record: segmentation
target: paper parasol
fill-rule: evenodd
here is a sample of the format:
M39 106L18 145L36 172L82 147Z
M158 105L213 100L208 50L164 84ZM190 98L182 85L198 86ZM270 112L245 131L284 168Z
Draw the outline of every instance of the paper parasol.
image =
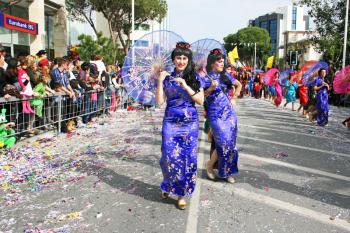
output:
M322 62L322 61L311 66L305 73L302 79L303 84L308 87L316 85L315 84L315 80L316 80L318 76L318 71L322 68L326 68L324 69L328 70L328 65L326 62Z
M313 60L311 61L307 61L301 68L301 69L294 74L291 79L291 82L298 82L298 83L303 79L301 78L305 75L303 74L314 65L318 62Z
M201 39L191 44L191 49L193 53L193 61L195 62L197 71L199 70L203 70L203 66L205 69L207 62L207 58L211 50L218 48L222 50L224 55L227 57L226 51L224 47L223 48L223 44L216 40L212 39Z
M275 76L276 73L280 71L279 70L275 68L271 68L273 69L268 70L263 78L265 84L269 86L271 86L275 85L276 81Z
M168 71L169 73L173 71L174 67L171 57L171 53L176 46L176 43L180 41L184 41L182 37L173 32L165 30L161 30L159 31L154 31L145 35L139 39L135 41L134 45L130 49L124 61L122 73L123 82L128 95L135 100L146 105L155 105L155 92L157 84L157 79L160 71Z
M339 94L345 94L348 92L350 92L350 65L347 66L336 74L334 78L333 85L334 91Z
M286 85L286 81L289 79L287 79L290 73L294 71L292 69L288 69L282 72L281 73L279 79L280 84L283 86L284 86Z

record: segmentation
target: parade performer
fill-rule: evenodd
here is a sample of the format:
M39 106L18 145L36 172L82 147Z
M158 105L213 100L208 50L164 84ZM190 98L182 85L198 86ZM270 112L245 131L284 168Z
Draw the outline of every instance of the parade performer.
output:
M328 124L328 97L329 85L325 82L324 78L326 77L327 73L326 69L322 68L318 71L318 77L315 84L314 89L317 92L316 97L316 116L317 124L320 126L324 126Z
M274 85L276 93L276 95L274 99L274 103L277 109L282 102L282 88L279 82L279 78L280 74L279 72L276 72L274 76L275 80L275 84Z
M286 100L286 103L284 104L284 108L286 107L288 103L292 103L292 111L295 111L294 104L294 103L296 100L296 90L298 86L299 85L295 82L291 83L291 78L294 74L292 71L289 75L289 76L286 81L284 86L287 88L285 96Z
M199 123L197 110L195 104L203 105L204 99L204 95L199 78L196 74L194 64L192 60L192 52L188 43L182 42L178 42L171 55L172 60L176 68L170 75L166 71L161 72L158 81L156 93L157 104L161 105L166 101L167 104L163 120L162 135L162 155L160 160L160 164L163 175L163 180L161 184L162 198L166 198L170 195L177 196L178 200L177 204L179 209L186 209L186 201L184 197L191 196L195 188L197 173L197 148L199 129Z
M308 99L308 87L306 87L302 82L300 78L298 86L298 93L300 102L300 106L297 111L300 112L300 111L303 107L302 115L304 116L306 115Z
M237 128L237 117L235 111L227 94L228 90L236 86L235 99L239 93L242 87L240 83L227 73L224 70L225 57L220 49L213 49L208 57L207 66L208 75L204 78L203 83L206 98L207 110L207 116L212 132L215 145L215 150L211 158L207 163L207 174L209 179L215 179L215 175L213 169L214 164L218 161L218 176L225 179L230 183L235 183L234 175L238 172L237 162L238 164L238 151L236 147Z

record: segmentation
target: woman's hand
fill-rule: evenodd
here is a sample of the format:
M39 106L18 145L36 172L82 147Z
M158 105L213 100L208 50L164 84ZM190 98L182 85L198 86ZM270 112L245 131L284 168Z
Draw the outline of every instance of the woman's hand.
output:
M14 127L15 125L15 123L14 122L10 122L6 124L6 128Z
M232 105L232 106L236 107L237 105L237 96L234 95L231 99L231 101L230 101Z
M11 98L11 95L7 94L3 97L7 100Z
M212 80L210 88L214 90L219 86L219 82L216 80Z
M329 85L325 82L323 82L322 86L323 86L327 87L328 91L330 89Z
M186 88L187 86L187 85L186 81L182 78L175 78L174 81L178 83L181 87Z
M164 71L160 72L160 74L158 80L159 82L163 82L164 79L168 76L169 76L169 73L167 71Z

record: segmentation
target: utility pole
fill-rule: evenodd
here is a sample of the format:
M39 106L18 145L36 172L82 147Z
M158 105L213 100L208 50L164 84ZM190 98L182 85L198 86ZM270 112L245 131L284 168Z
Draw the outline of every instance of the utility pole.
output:
M346 57L347 43L348 25L348 21L349 5L349 0L347 0L346 4L346 8L345 25L344 40L343 57L343 68L345 67Z
M132 45L131 43L132 49L132 65L134 65L135 56L134 51L134 45L135 29L135 0L131 0L132 2Z

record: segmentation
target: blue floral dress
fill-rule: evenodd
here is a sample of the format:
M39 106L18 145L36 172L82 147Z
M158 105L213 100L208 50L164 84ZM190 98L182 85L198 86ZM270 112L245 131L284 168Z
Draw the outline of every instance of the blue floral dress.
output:
M207 117L212 130L215 143L215 147L218 155L218 175L222 178L226 178L238 173L238 169L237 165L238 161L238 151L236 147L237 129L238 131L237 118L236 114L227 94L227 86L220 79L220 74L215 74L214 72L210 72L203 80L203 86L205 90L210 87L212 80L216 80L219 82L219 86L206 98L206 103L208 108L207 113ZM226 73L231 82L234 83L234 78L230 74Z
M178 74L174 71L171 75L166 77L163 82L164 92L165 90L167 104L163 121L162 134L162 147L161 145L162 155L160 160L160 164L163 175L163 180L160 187L162 191L174 196L191 196L195 188L197 175L197 147L199 131L199 123L197 111L195 104L191 97L177 82L173 81L175 77L182 77L182 73ZM199 81L201 80L197 77Z
M329 112L328 105L328 91L327 87L322 87L321 89L317 91L316 99L316 103L317 115L316 117L318 125L323 126L325 126L328 122L328 110ZM320 77L316 79L316 86L322 86L324 79Z

